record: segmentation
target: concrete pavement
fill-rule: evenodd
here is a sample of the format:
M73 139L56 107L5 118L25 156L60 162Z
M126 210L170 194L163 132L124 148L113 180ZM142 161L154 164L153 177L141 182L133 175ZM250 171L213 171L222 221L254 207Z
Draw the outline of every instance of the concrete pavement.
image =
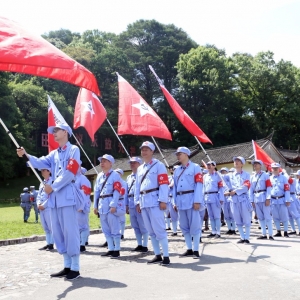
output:
M116 260L100 256L106 249L98 247L104 240L103 234L90 235L88 251L81 255L81 277L73 281L69 281L63 278L49 278L51 273L61 270L63 259L56 251L50 252L37 250L46 243L42 241L0 247L0 299L41 299L45 300L62 299L82 299L87 300L100 299L228 299L300 299L300 237L278 238L274 241L255 239L260 233L255 224L251 231L251 244L237 244L238 236L227 236L223 233L221 239L212 239L204 238L200 248L202 255L200 259L186 258L180 258L179 254L185 251L184 239L179 231L178 237L169 237L171 266L163 267L159 265L147 265L146 262L154 256L152 251L146 254L136 253L131 251L136 245L132 228L125 230L125 240L121 242L122 249L121 258ZM151 240L148 245L151 251ZM225 227L221 228L225 233Z

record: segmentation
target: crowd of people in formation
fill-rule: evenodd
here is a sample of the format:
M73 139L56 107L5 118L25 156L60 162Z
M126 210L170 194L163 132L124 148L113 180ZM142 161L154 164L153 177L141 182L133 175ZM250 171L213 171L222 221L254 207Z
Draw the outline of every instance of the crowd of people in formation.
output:
M254 171L252 175L243 170L246 161L242 156L233 157L234 169L223 168L218 172L214 161L206 162L208 168L204 169L190 160L190 150L186 147L179 147L175 153L179 164L169 168L169 175L164 164L153 157L155 147L153 143L146 141L140 146L141 158L132 156L128 162L132 171L126 180L122 180L123 170L119 169L113 170L114 158L107 153L98 158L102 172L97 175L94 187L94 214L99 216L101 227L105 236L107 251L100 256L118 259L121 254L121 241L124 236L125 222L125 214L129 214L130 222L136 236L136 247L132 250L147 254L149 236L155 256L146 263L166 266L170 264L167 230L172 228L175 237L179 226L185 240L186 252L178 254L183 257L191 256L196 259L200 258L199 246L202 240L203 222L207 222L204 228L208 229L208 218L210 222L211 232L207 237L217 239L221 237L221 215L223 215L228 228L226 235L239 235L238 244L250 244L250 231L253 213L260 224L261 234L257 239L267 239L271 242L276 237L282 236L281 225L283 226L283 236L288 238L290 234L296 234L295 221L300 231L300 170L291 177L282 169L279 163L272 163L272 173L262 171L263 163L259 160L252 161ZM86 169L81 167L79 148L68 141L73 131L66 123L47 128L49 132L59 144L59 148L40 158L27 154L24 148L16 149L19 156L26 155L32 166L40 170L44 180L36 194L35 202L40 214L41 222L45 231L47 244L39 250L52 250L54 245L63 257L64 268L50 277L65 277L70 280L80 277L80 253L85 252L88 243L91 184L85 176ZM35 187L31 187L31 195L26 188L21 196L25 222L28 218L27 202L33 195ZM293 231L288 234L288 221ZM273 222L277 231L273 235Z

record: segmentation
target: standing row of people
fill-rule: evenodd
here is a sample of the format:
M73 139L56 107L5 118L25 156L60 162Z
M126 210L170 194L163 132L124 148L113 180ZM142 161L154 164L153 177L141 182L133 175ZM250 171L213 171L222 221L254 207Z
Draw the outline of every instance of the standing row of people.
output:
M20 198L21 202L20 205L23 210L23 217L24 223L27 223L30 216L30 212L32 207L33 207L35 214L35 223L38 223L38 214L37 201L37 193L39 193L35 190L35 186L30 186L30 191L26 186L23 190L23 193L20 194Z

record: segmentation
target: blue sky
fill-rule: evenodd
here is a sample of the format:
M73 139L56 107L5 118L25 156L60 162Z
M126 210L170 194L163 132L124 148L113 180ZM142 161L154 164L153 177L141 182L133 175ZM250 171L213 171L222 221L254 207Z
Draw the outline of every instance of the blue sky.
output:
M214 44L219 48L225 49L227 54L230 55L235 52L246 52L254 55L259 52L269 50L274 52L276 60L282 59L290 61L299 68L300 66L300 0L187 0L183 1L157 0L146 1L140 0L114 0L110 1L96 0L53 0L49 1L39 0L10 0L1 2L0 15L18 22L30 31L39 35L49 31L63 28L78 32L82 32L89 29L97 29L104 31L118 33L126 30L127 25L141 19L154 19L165 24L171 23L187 32L191 38L201 45Z

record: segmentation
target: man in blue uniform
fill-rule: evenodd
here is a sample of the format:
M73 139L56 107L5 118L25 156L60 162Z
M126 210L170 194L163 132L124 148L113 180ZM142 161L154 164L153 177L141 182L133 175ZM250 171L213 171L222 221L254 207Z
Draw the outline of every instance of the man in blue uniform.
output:
M144 223L141 213L137 211L134 201L135 187L136 175L138 167L141 165L142 161L139 157L131 157L129 161L130 167L132 174L128 175L127 180L128 195L126 199L126 213L129 214L130 218L131 225L134 230L137 242L137 247L132 251L142 252L144 253L148 252L148 237L149 235Z
M113 157L108 154L104 154L103 156L98 158L102 172L98 174L96 180L94 190L94 213L97 215L99 212L100 218L101 226L107 242L108 246L108 251L100 256L106 257L104 256L110 257L114 259L120 257L120 251L121 229L120 222L118 214L118 203L122 189L122 186L120 182L120 175L111 168L115 161Z
M28 217L29 219L31 207L30 196L28 192L28 188L26 186L23 190L23 193L20 194L20 198L21 202L20 205L23 210L24 214L23 215L24 223L27 223Z
M225 175L227 184L230 189L223 195L230 196L229 200L231 203L231 208L241 239L236 243L244 243L249 244L251 220L250 213L253 209L252 205L249 198L248 191L250 187L250 175L242 169L245 163L245 159L240 156L236 156L238 157L233 157L233 159L235 170L231 175ZM243 227L243 226L245 227L245 232Z
M270 179L272 185L271 192L271 207L273 220L276 226L277 232L274 236L277 237L281 237L281 233L280 222L282 222L284 226L284 236L289 237L287 232L288 228L288 210L287 208L290 204L290 187L287 179L280 171L281 164L277 163L271 163L272 172L272 176L271 174Z
M171 174L172 175L168 176L169 184L169 194L168 209L167 209L169 216L170 214L170 219L172 226L172 232L171 236L177 236L178 219L179 217L178 211L175 211L173 204L173 197L174 179L174 172L179 166L177 165L173 167L168 168Z
M203 184L204 188L203 189L204 194L204 198L208 212L208 215L211 223L212 233L207 236L210 237L220 238L221 218L221 207L224 201L224 193L223 182L221 177L218 172L215 171L216 165L215 160L207 162L208 173L204 175L203 180L204 178Z
M189 160L190 150L186 147L179 147L175 153L179 162L181 163L181 166L174 171L174 184L173 193L174 209L179 211L179 217L180 227L184 236L187 249L181 256L193 256L196 258L200 257L199 252L199 247L201 227L201 223L199 211L205 209L203 195L203 178L200 166L194 163Z
M43 247L38 250L44 250L49 251L54 249L53 245L54 243L52 232L51 219L51 210L49 206L48 208L48 202L49 196L44 190L44 188L45 184L49 184L52 182L51 173L51 168L44 168L46 169L41 169L41 174L44 179L43 184L41 183L39 187L39 190L37 196L37 206L40 213L40 216L41 224L45 232L46 238L46 242L47 244Z
M266 230L266 225L268 228L269 240L274 240L273 236L273 232L271 210L270 202L271 194L271 184L269 174L263 171L262 170L263 162L260 160L253 160L252 163L255 173L251 176L250 181L250 185L249 194L251 201L255 203L255 208L262 232L262 235L257 238L260 239L267 239Z
M76 175L80 172L80 152L78 147L69 143L67 137L72 135L72 130L68 125L63 123L48 127L48 132L54 136L55 141L59 144L59 148L50 152L47 156L39 158L27 154L24 149L17 149L17 154L21 157L25 154L34 168L42 169L51 168L53 182L45 185L44 191L49 195L48 205L51 209L51 213L52 231L55 244L59 253L63 255L64 259L64 270L50 275L52 277L62 277L66 276L67 279L72 280L79 277L80 238L77 217L77 211L83 209L83 200L80 193L75 186Z
M38 192L35 190L35 186L30 186L30 200L35 213L35 219L36 217L35 223L38 223L38 215L39 211L37 205L37 196Z
M134 200L137 211L142 213L145 226L150 236L155 256L148 264L162 263L161 265L166 266L170 264L167 234L165 229L164 212L167 208L168 196L168 177L166 167L159 161L153 157L155 147L153 143L146 141L141 146L141 156L144 161L142 165L137 168L137 177L136 175ZM163 251L163 260L160 251L160 244Z

